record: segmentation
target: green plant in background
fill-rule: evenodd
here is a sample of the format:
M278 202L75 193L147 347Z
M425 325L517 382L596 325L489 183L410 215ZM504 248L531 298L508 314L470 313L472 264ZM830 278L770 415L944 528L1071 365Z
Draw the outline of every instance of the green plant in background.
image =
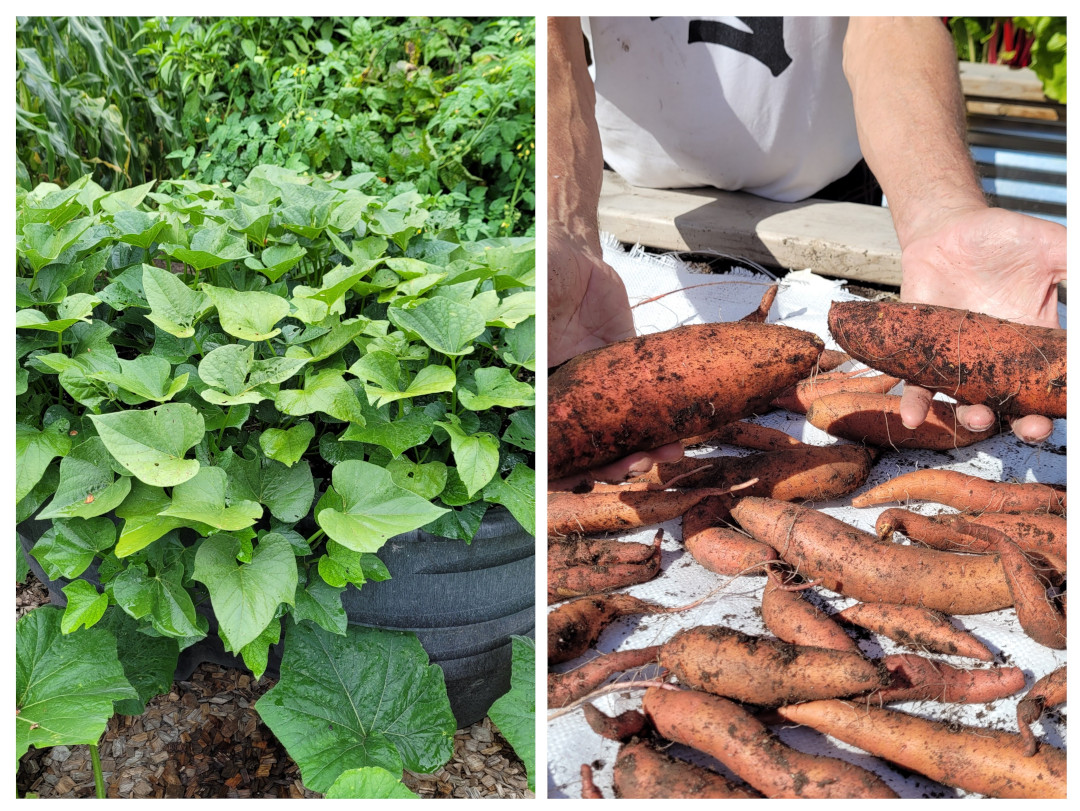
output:
M389 576L375 553L390 536L421 527L445 537L471 539L490 504L501 504L534 533L535 246L527 237L467 242L425 230L433 200L405 183L387 187L371 172L326 180L271 166L258 166L236 188L182 180L109 192L85 175L65 188L49 183L17 194L16 480L17 520L44 519L52 523L31 552L50 577L77 578L95 563L100 585L74 580L58 628L73 638L105 628L129 641L120 646L120 662L138 691L120 711L142 712L142 702L170 683L177 653L208 633L199 604L212 604L222 642L259 677L267 666L268 649L286 632L282 682L258 706L316 789L329 792L343 771L376 766L400 778L401 768L432 770L449 757L454 726L441 676L412 635L348 628L341 592ZM352 708L322 735L313 703L331 669L344 674L336 706ZM391 673L400 698L370 692Z
M62 185L91 170L99 184L112 190L170 176L236 187L260 163L325 175L373 172L391 185L404 181L430 199L430 229L455 229L464 239L533 234L535 205L535 22L527 18L118 18L20 19L17 57L17 157L27 187L42 178ZM90 98L111 116L108 123L123 129L143 161L124 164L124 149L105 150L91 136L98 131L112 133L86 114L75 117L76 128L46 122L39 102L45 92L68 99L63 120L72 119L73 99ZM68 43L84 27L96 31L95 46L105 54L122 53L134 43L139 49L111 72L105 90L88 80Z
M1030 67L1043 83L1045 97L1066 104L1066 17L953 17L944 19L952 32L959 59L966 61L1008 65L1016 67Z

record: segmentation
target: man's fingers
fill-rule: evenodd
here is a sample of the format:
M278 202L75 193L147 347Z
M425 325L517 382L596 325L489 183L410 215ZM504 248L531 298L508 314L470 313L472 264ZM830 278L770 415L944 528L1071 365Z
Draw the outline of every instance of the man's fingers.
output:
M900 413L903 425L909 429L914 429L923 423L929 411L933 393L920 387L905 383L900 406Z
M978 432L987 430L994 426L997 420L995 413L988 407L984 405L961 405L956 408L957 418L961 425L971 431Z
M1020 440L1030 444L1037 444L1046 440L1053 431L1053 421L1043 416L1029 415L1011 420L1011 426L1014 433Z

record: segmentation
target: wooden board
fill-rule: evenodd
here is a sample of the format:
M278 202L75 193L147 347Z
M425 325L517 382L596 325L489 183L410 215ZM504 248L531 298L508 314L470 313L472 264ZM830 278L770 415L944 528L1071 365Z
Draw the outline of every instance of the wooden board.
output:
M612 171L605 172L598 211L600 228L615 235L622 242L667 250L714 252L743 257L762 264L791 269L809 268L820 274L865 282L897 286L900 282L900 249L887 208L812 199L790 204L771 201L748 194L699 189L689 190L658 190L633 187Z

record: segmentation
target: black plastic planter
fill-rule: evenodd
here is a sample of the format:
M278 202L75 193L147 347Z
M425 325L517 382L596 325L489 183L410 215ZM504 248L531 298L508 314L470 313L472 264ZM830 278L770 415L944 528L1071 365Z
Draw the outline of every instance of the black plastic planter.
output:
M378 552L393 579L365 584L361 590L349 586L342 598L350 624L416 632L432 662L443 668L450 704L460 728L484 718L493 701L509 690L512 656L510 636L534 634L535 541L505 509L490 509L471 544L416 531L393 537ZM175 678L187 679L200 663L208 661L243 669L243 660L226 652L216 632L216 623L208 602L197 609L210 619L210 633L204 640L182 651ZM49 579L29 551L51 524L47 521L26 521L17 526L18 539L36 576L49 588L52 604L67 605L62 589L70 581ZM267 674L276 678L281 658L281 643L271 648ZM93 564L82 577L97 583L97 567Z

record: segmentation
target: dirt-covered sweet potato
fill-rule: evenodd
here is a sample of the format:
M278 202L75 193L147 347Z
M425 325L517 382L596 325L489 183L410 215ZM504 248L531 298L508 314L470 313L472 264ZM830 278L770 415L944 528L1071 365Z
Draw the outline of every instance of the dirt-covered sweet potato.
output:
M766 410L773 396L811 373L825 344L814 334L778 325L736 322L692 325L621 341L571 358L549 377L548 415L549 437L549 478L558 479L612 462L633 452L653 449Z

